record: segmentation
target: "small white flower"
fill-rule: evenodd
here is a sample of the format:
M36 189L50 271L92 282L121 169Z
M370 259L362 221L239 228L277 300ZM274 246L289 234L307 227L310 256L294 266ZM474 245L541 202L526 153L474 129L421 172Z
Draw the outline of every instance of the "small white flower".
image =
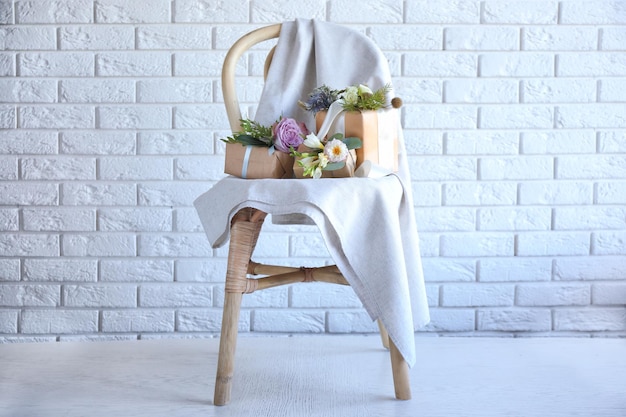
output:
M315 164L317 158L314 156L310 156L298 160L298 164L306 169L307 168L308 168Z
M314 171L313 174L313 179L318 179L322 177L322 168L318 166Z
M324 149L324 146L319 139L314 133L310 133L310 134L305 137L307 138L303 141L304 145L312 149Z
M349 152L347 146L342 141L337 139L333 139L326 144L324 148L324 153L330 162L340 162L344 161L347 157Z
M344 103L347 105L356 105L358 101L359 97L359 93L358 88L354 86L349 86L351 87L347 87L345 92L343 96Z
M318 154L318 158L319 164L318 163L319 168L324 169L327 165L329 162L329 160L325 153L321 152Z
M358 93L362 96L369 96L373 95L373 91L367 86L363 84L359 84L358 89Z

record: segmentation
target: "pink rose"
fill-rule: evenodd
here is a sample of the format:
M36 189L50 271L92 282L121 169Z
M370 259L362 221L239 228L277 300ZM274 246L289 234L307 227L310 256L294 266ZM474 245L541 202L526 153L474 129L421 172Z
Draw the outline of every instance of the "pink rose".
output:
M304 123L300 123L293 119L289 118L282 118L280 121L272 126L274 137L274 145L277 150L284 152L290 152L290 147L297 149L300 144L302 144L305 135L309 133L309 132Z

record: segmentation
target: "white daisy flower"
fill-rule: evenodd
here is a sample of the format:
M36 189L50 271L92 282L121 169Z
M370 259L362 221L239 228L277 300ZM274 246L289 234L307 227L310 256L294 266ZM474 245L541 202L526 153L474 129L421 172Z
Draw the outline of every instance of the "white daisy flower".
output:
M333 139L326 144L324 148L324 153L330 162L339 162L344 161L347 157L349 152L347 147L342 141L337 139Z

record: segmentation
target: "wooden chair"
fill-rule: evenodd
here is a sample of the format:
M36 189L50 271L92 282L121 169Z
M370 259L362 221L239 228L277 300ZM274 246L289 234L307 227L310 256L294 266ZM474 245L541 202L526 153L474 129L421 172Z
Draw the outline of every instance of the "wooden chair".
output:
M250 260L267 213L253 208L245 208L236 213L231 222L228 261L225 285L225 296L214 398L214 405L224 405L230 402L241 303L243 294L287 284L313 281L349 285L336 266L327 266L316 268L299 268L261 264ZM227 114L232 132L241 131L241 114L235 86L235 69L238 59L249 49L256 44L279 36L281 28L280 23L255 30L245 35L235 42L226 55L222 73L222 87ZM408 365L394 344L389 338L381 322L378 321L383 345L390 350L394 384L396 398L406 400L411 399ZM265 77L270 65L274 49L272 48L265 62ZM258 279L251 276L263 276Z

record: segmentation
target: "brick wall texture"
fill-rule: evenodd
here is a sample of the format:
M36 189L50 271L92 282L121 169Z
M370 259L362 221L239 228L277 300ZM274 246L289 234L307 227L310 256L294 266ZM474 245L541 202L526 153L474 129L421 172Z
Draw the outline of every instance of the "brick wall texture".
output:
M210 249L191 202L223 176L223 137L229 133L220 88L220 69L226 50L241 34L263 25L304 17L332 21L362 31L380 46L389 60L402 108L432 321L421 333L445 335L535 335L626 336L626 3L622 0L446 0L380 0L224 1L210 0L78 0L0 1L0 342L179 337L212 337L219 332L227 249ZM242 332L301 333L360 333L377 331L351 289L322 283L278 288L245 297L240 327ZM295 265L328 263L330 258L317 232L306 227L282 228L267 223L256 254L256 259ZM239 64L244 114L252 115L261 90L263 61L270 43L255 47Z

